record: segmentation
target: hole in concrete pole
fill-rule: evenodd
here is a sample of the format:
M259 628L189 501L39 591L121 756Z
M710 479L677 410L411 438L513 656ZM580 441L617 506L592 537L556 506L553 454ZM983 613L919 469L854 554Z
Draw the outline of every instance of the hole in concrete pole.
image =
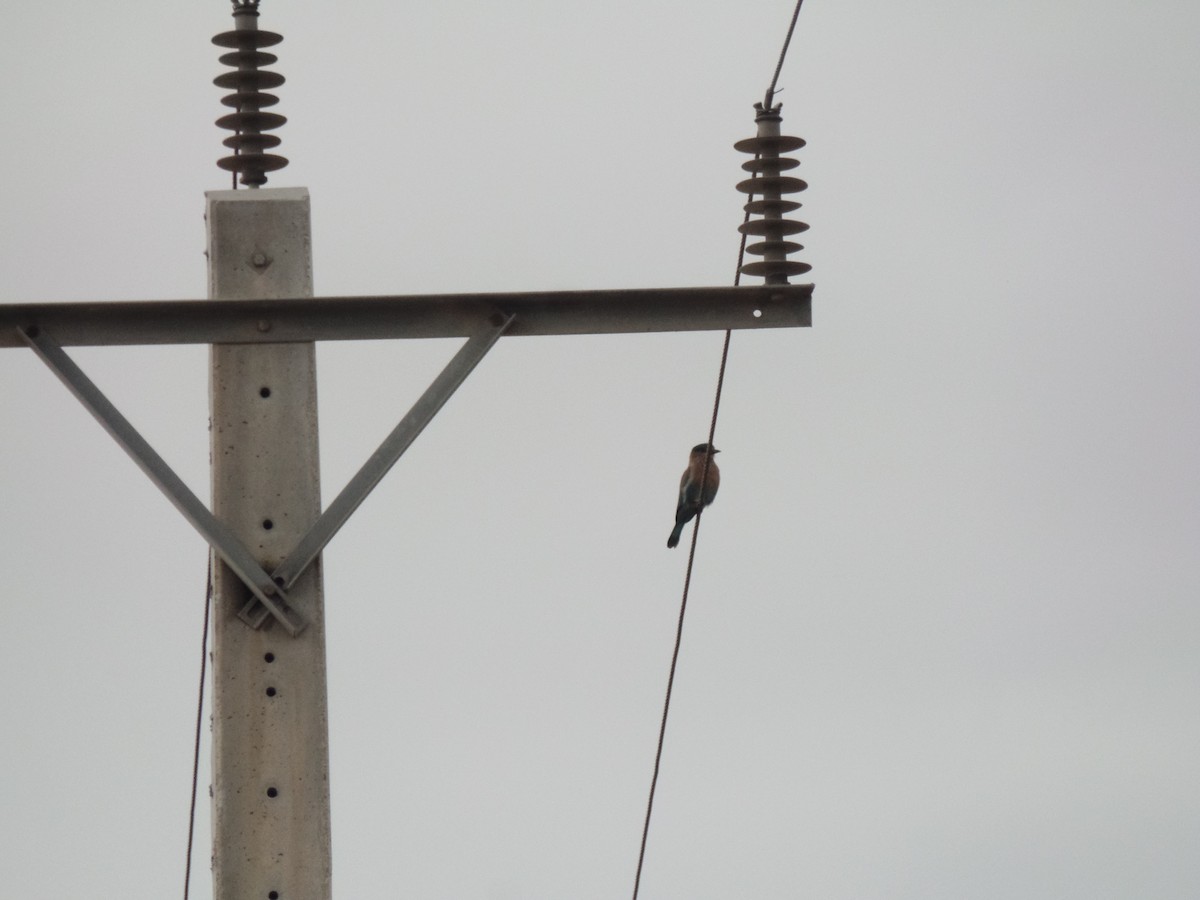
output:
M278 900L280 894L276 891L273 890L268 892L268 900Z
M273 687L267 687L266 690L266 695L269 697L274 697L276 694L276 689Z
M268 652L264 656L264 660L268 663L272 663L275 659L274 653Z
M278 790L274 787L269 787L266 793L269 798L274 798L278 796Z
M259 393L261 398L267 398L271 396L271 389L265 386L260 389Z
M264 519L262 523L262 527L266 530L270 530L273 528L274 524L271 519Z

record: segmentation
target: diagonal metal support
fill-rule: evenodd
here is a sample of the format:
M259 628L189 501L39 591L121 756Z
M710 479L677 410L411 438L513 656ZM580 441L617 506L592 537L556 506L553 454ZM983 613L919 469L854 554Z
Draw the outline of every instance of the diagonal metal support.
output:
M418 436L515 320L517 316L497 314L491 326L479 331L464 344L397 425L324 511L279 567L272 573L274 582L286 591L319 554ZM257 596L248 601L238 615L255 628L265 617L267 612Z
M51 337L35 326L17 328L22 339L54 373L193 526L252 593L258 602L293 636L301 632L307 622L289 606L286 594L229 529L215 517L130 423Z

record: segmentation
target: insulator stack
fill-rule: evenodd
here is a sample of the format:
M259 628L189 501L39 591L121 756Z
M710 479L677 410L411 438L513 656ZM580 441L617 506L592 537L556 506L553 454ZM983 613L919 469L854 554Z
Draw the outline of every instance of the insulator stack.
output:
M239 174L242 184L255 188L267 183L266 173L283 168L288 162L287 158L263 152L280 145L279 136L263 133L282 126L287 120L283 115L261 111L279 102L277 97L263 91L283 85L284 76L259 68L277 62L277 57L260 49L281 43L282 35L257 29L258 0L234 0L235 30L216 35L212 40L215 45L235 50L221 56L219 61L224 65L236 67L236 71L224 73L213 80L216 86L236 91L222 98L222 103L237 110L216 120L218 127L235 131L234 135L223 140L224 146L234 149L234 155L218 159L218 167Z
M751 216L738 229L743 234L763 239L746 247L746 252L763 257L761 261L746 263L740 269L742 274L765 277L766 284L787 284L789 275L799 275L811 270L810 264L788 259L788 254L803 249L802 245L785 238L805 231L810 227L805 223L784 218L784 214L800 208L800 202L784 199L784 195L806 190L808 184L801 179L780 174L799 165L799 160L780 155L805 146L804 139L780 134L781 106L765 107L760 103L755 103L758 136L737 142L734 146L738 151L755 154L755 158L742 164L743 169L752 173L752 177L737 184L737 190L753 196L743 209Z

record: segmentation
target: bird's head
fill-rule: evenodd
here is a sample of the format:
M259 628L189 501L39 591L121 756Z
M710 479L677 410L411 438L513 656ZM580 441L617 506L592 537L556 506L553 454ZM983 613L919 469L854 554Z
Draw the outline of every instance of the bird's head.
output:
M714 455L721 452L718 448L712 447L707 443L702 443L693 447L691 453L694 455L703 455L711 451Z

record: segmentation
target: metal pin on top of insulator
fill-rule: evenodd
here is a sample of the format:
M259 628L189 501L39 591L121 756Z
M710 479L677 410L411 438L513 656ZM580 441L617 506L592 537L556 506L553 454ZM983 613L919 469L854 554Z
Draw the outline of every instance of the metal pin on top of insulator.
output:
M763 276L766 284L787 284L789 275L802 274L811 270L810 264L787 259L788 254L803 249L803 245L784 239L789 235L801 233L810 227L805 223L784 218L784 214L800 208L801 203L783 198L785 194L795 193L807 189L807 183L800 179L780 174L799 165L799 161L780 154L804 147L804 139L780 134L781 105L767 106L756 102L757 136L737 142L734 146L738 151L755 154L755 158L742 164L743 169L752 173L752 177L737 184L737 189L753 197L743 208L752 216L738 228L741 233L764 238L746 247L746 252L763 257L761 261L746 263L740 268L741 274Z
M278 103L278 98L264 91L284 84L285 78L276 72L262 71L260 67L276 63L277 57L260 49L278 44L284 39L277 33L257 30L258 0L233 0L235 30L216 35L212 40L214 44L235 50L220 56L222 65L235 66L237 71L224 73L213 80L218 87L232 89L236 92L222 98L222 103L237 110L216 120L219 127L234 131L234 135L223 140L224 145L233 149L235 154L218 160L218 167L240 174L241 183L255 189L267 182L266 173L280 169L289 164L286 158L263 151L280 145L280 137L263 133L279 127L287 121L283 115L261 111Z

